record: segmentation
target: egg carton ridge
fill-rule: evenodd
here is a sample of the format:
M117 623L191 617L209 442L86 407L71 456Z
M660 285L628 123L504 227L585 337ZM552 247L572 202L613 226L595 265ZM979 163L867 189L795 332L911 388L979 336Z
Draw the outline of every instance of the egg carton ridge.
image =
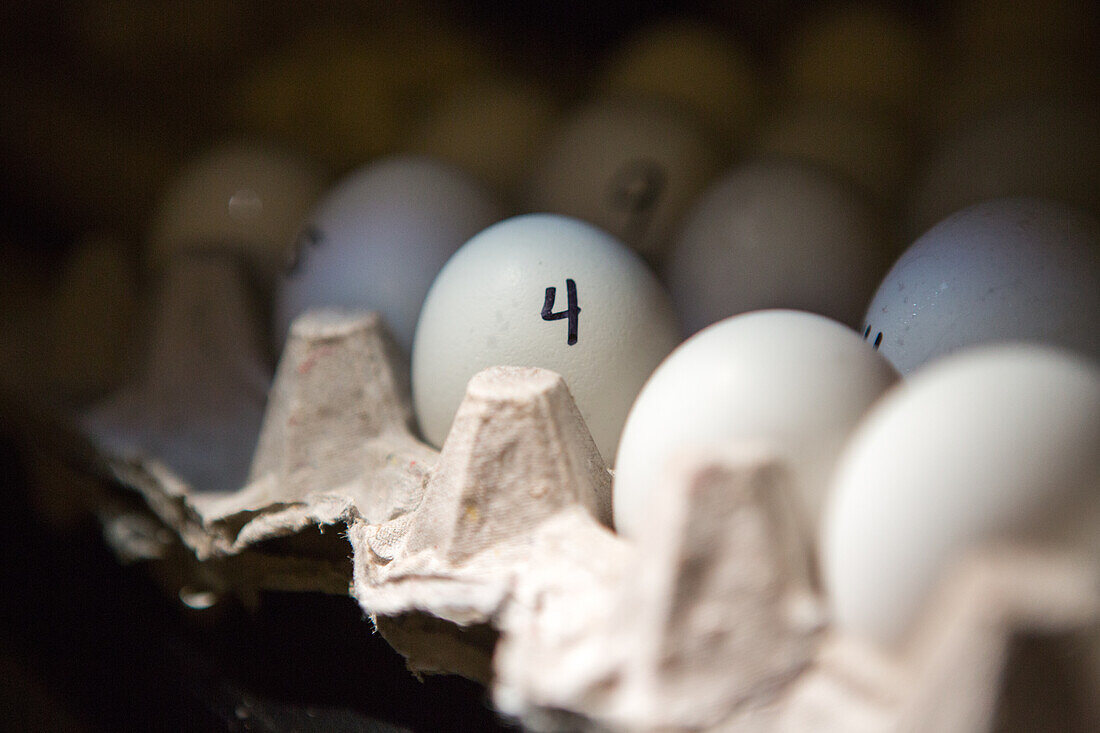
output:
M874 649L830 625L805 541L800 538L785 467L766 446L744 445L682 455L671 467L639 538L622 538L610 529L612 480L561 376L543 369L509 366L493 367L473 377L441 452L415 437L404 365L376 314L315 311L296 320L268 393L255 323L235 269L221 260L202 259L179 264L165 284L148 376L85 414L84 425L118 479L140 497L150 516L178 536L202 565L221 570L221 586L252 585L332 592L341 582L414 671L461 673L490 685L496 706L533 729L793 731L974 731L991 729L1011 638L1018 632L1061 633L1088 628L1100 619L1100 569L1062 551L1020 547L987 550L970 557L944 585L919 630L897 650ZM172 458L238 470L240 485L192 486ZM320 529L336 537L348 566L292 543ZM291 541L280 555L264 551L275 541Z

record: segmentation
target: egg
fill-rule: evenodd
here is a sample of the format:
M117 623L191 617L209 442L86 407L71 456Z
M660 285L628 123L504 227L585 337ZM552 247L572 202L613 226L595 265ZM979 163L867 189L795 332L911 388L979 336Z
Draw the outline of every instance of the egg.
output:
M545 149L537 156L525 198L528 210L562 214L583 219L616 236L652 260L659 259L672 233L689 206L721 166L723 160L713 139L690 118L655 106L621 102L607 102L585 106L570 115L549 135Z
M319 201L301 228L290 268L278 284L275 309L275 333L278 340L284 339L293 318L314 307L343 307L378 311L392 336L406 352L410 348L419 310L433 279L448 258L470 237L505 216L505 210L494 194L467 173L426 157L403 156L384 159L364 166L345 177Z
M444 22L423 5L388 4L384 12L374 13L366 29L346 22L323 22L295 33L292 42L244 69L228 88L225 114L239 128L301 149L342 173L369 160L396 152L413 122L441 98L444 90L484 73L495 64L485 45L453 23Z
M729 171L707 189L693 207L675 240L663 272L675 304L689 334L733 314L766 308L793 308L816 312L855 327L890 260L890 251L884 243L877 214L853 186L820 170L796 163L761 162L744 164Z
M510 78L485 77L464 84L450 91L432 111L415 127L408 146L411 150L444 160L473 173L502 193L514 195L528 174L532 158L558 113L556 100L547 91L532 83Z
M149 238L150 257L155 269L163 269L171 258L182 251L201 249L219 249L236 253L268 284L282 269L302 218L324 189L326 178L320 168L306 159L284 150L244 141L221 144L194 159L170 182L154 210Z
M796 493L796 499L807 533L816 528L832 466L848 435L875 399L899 378L894 369L846 326L819 315L789 310L769 310L734 316L701 331L678 347L658 368L646 383L630 411L619 446L612 492L615 528L623 535L636 537L654 497L662 488L662 473L669 458L681 451L740 442L768 443L788 465Z
M940 355L980 343L1009 340L1037 341L1075 350L1093 358L1100 358L1100 332L1096 327L1100 313L1100 221L1059 202L1022 198L987 201L960 211L933 227L905 251L883 279L867 310L862 334L905 375Z
M412 387L414 407L423 436L438 447L444 442L470 377L488 366L535 366L561 373L605 461L613 459L625 416L637 392L656 365L679 342L679 330L666 293L641 259L614 237L586 223L561 215L531 214L505 220L477 234L449 260L432 285L419 318L412 350Z
M653 22L632 32L610 53L601 70L596 73L595 92L597 98L647 100L689 112L721 134L723 139L736 145L747 132L758 112L762 97L758 69L750 53L731 36L716 28L692 21L682 19Z
M821 534L820 556L824 582L835 623L841 630L889 645L898 642L913 625L934 586L966 552L990 540L1027 536L1051 541L1074 526L1075 506L1096 505L1100 483L1100 368L1077 356L1035 345L1008 344L976 349L948 357L916 374L872 409L852 437L837 464Z

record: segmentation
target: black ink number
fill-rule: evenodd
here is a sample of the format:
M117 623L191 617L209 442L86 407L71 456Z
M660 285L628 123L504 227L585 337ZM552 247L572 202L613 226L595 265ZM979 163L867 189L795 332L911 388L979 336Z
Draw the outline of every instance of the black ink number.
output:
M568 318L568 332L567 345L573 345L577 343L578 337L579 316L581 309L578 304L576 283L572 278L566 280L567 300L567 307L564 311L552 312L556 298L556 287L546 287L544 302L541 312L542 320L550 321Z
M874 340L872 348L878 350L881 344L883 336L883 332L879 331ZM868 323L863 333L863 338L866 342L870 335L872 327Z

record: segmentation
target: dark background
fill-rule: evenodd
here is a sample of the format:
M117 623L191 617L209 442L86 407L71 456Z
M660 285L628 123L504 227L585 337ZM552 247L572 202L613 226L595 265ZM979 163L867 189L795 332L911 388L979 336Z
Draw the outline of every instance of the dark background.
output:
M146 566L122 566L107 549L91 516L77 512L44 518L34 492L42 488L22 443L24 428L0 411L0 730L371 730L393 725L419 730L490 730L502 725L486 705L483 688L455 677L418 680L404 670L403 660L375 634L352 599L268 593L254 611L226 602L206 612L187 609L154 581ZM368 30L391 12L382 0L194 2L113 3L81 1L68 3L4 3L0 16L0 255L33 260L40 269L55 271L74 242L89 231L110 231L139 248L149 212L164 181L189 155L227 136L250 132L231 121L233 80L309 30L331 24ZM511 0L423 1L431 22L451 24L470 33L512 69L550 84L565 102L583 96L585 71L630 30L659 16L685 13L726 28L743 39L766 66L785 32L816 3L805 0L643 3L626 0L567 0L527 3ZM943 25L941 4L929 0L892 3L932 32ZM282 630L289 618L302 633L291 639Z
M560 0L545 2L419 0L415 3L386 3L381 0L331 0L315 3L198 0L194 2L78 0L66 3L8 3L0 11L0 84L5 100L0 112L0 232L11 246L32 247L38 256L50 257L84 232L106 229L133 239L143 235L152 205L164 181L192 154L228 136L252 133L232 121L234 82L311 31L331 25L368 31L390 15L390 6L413 5L426 7L425 24L448 24L472 35L502 66L550 86L566 103L585 94L585 75L615 42L646 21L683 14L729 30L767 66L776 46L803 15L822 4L803 0L706 0L654 3L625 0ZM942 24L940 6L931 0L888 1L877 3L902 10L914 23L933 31Z

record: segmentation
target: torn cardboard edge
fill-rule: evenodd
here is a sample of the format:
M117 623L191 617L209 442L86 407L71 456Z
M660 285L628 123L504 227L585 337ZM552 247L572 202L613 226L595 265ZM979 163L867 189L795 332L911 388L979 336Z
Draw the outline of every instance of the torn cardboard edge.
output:
M324 526L345 533L352 550L351 594L415 671L458 672L490 684L497 707L534 728L886 731L989 729L1008 641L1017 630L1067 631L1095 624L1100 610L1099 569L1073 555L1018 549L973 557L944 587L944 597L928 614L929 623L902 652L871 649L830 629L787 505L788 489L782 465L760 446L684 458L674 469L642 541L631 543L609 531L611 479L561 378L542 369L512 367L491 368L473 378L442 452L424 445L412 433L405 370L377 315L324 312L305 315L294 324L265 407L258 412L259 350L237 346L260 331L243 304L242 285L226 262L205 260L182 263L169 278L146 380L88 412L83 423L120 481L138 492L154 517L211 568L219 566L225 588L271 582L286 588L332 592L337 584L316 558L264 558L263 545ZM205 476L227 467L248 476L244 488L196 490L166 464L182 450L190 462L206 457ZM242 459L243 437L220 443L227 430L245 431L259 425L255 452ZM136 541L120 530L114 544L121 554ZM180 443L166 457L157 452L178 438Z

